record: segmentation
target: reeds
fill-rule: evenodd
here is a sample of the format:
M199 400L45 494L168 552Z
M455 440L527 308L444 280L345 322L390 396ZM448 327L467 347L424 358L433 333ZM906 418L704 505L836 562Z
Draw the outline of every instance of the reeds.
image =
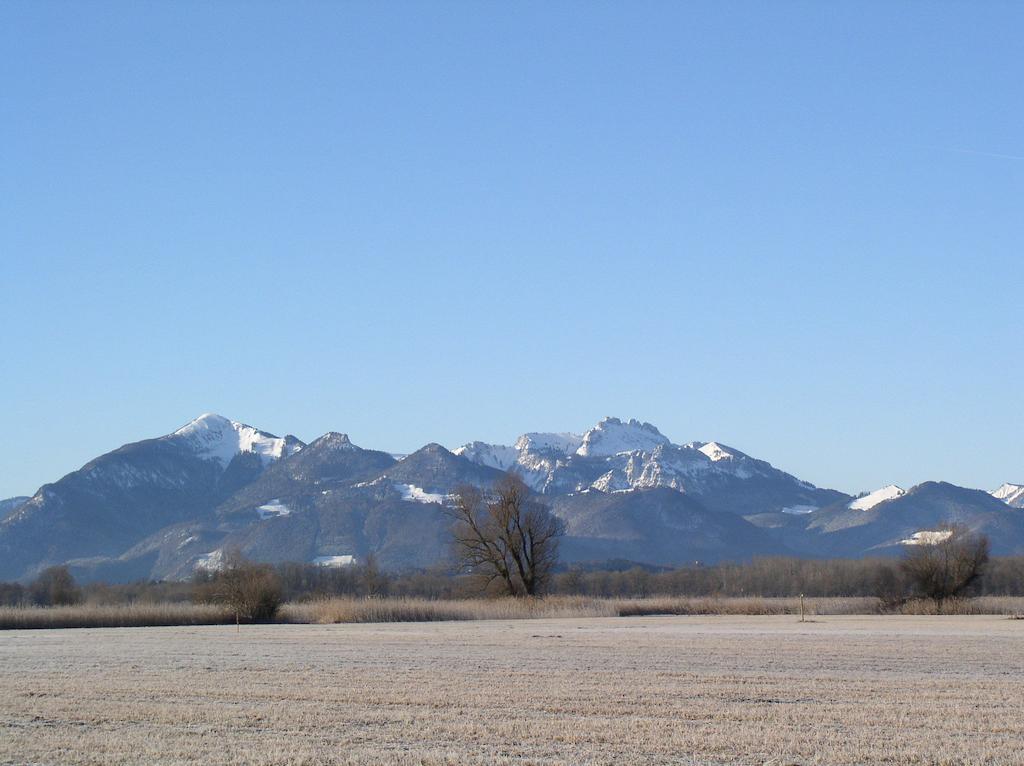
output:
M219 605L180 603L134 603L125 605L104 605L86 604L70 606L42 607L0 607L0 629L88 628L170 626L220 624L234 623L234 617L230 611Z
M609 599L578 596L553 596L544 598L516 598L431 600L418 598L373 597L369 598L341 597L284 604L279 611L278 622L320 624L455 621L671 615L800 615L800 599L784 597L660 597ZM229 609L219 605L180 603L135 603L126 605L106 605L88 604L58 607L0 607L0 629L85 628L228 624L235 622ZM941 613L951 615L997 615L1018 616L1024 614L1024 597L981 597L946 601ZM866 615L883 613L878 599L863 597L805 599L806 615ZM912 616L938 614L934 602L915 599L887 612Z
M287 622L327 624L333 623L410 622L488 620L546 618L597 617L617 616L615 601L578 597L553 597L541 599L511 598L488 599L432 600L412 598L347 598L343 597L287 604L281 609L281 619Z

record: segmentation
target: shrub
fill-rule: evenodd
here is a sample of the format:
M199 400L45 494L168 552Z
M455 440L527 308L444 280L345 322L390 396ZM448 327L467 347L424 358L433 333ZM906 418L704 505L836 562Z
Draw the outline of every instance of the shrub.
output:
M268 622L274 619L282 602L282 589L279 577L271 565L251 563L235 553L226 557L225 565L220 571L202 576L196 584L194 600L207 603L221 604L227 607L239 622Z
M76 604L82 602L82 592L77 585L67 566L54 566L42 571L29 587L30 598L35 604L43 606L64 606Z

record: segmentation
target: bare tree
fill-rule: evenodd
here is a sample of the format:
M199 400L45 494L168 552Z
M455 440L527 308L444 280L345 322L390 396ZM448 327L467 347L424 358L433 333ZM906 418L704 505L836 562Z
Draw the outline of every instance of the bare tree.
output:
M497 583L508 594L514 596L534 596L543 593L549 583L558 559L559 538L565 533L564 524L547 506L531 496L530 491L518 475L509 473L499 481L488 495L471 486L460 487L456 492L454 505L445 509L453 521L454 550L461 569L482 577L486 589Z
M989 558L989 542L986 536L973 533L962 525L944 525L934 532L922 534L920 542L908 547L901 565L901 569L918 594L935 602L937 611L941 614L944 601L963 595L981 576Z

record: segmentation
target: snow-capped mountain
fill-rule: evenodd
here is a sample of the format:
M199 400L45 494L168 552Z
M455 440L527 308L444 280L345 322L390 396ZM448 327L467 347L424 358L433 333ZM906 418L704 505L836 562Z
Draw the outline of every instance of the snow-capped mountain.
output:
M1024 508L1024 485L1009 483L1005 483L997 489L992 491L990 494L997 499L1001 500L1009 506L1017 508Z
M935 539L932 533L944 524L960 524L989 537L995 555L1024 554L1024 516L982 490L969 489L942 482L923 482L905 491L893 486L886 487L850 502L840 502L810 514L798 516L766 515L747 518L769 531L795 551L816 556L853 557L899 554L905 546Z
M458 448L455 452L478 464L504 470L514 469L536 491L553 495L584 491L619 492L665 487L700 497L710 508L744 514L799 508L804 512L830 504L843 495L832 490L821 490L735 449L716 442L690 442L682 445L674 444L650 423L608 417L582 435L541 433L523 434L512 447L474 442Z
M46 566L76 559L117 554L165 526L208 518L219 503L258 477L269 464L296 453L303 444L293 437L277 437L209 413L166 436L129 444L95 459L60 480L42 487L37 493L0 520L0 579L20 577Z
M163 438L181 445L203 458L215 460L225 467L240 453L252 453L259 456L264 465L293 454L302 448L303 444L292 435L280 438L249 426L212 413L206 413Z

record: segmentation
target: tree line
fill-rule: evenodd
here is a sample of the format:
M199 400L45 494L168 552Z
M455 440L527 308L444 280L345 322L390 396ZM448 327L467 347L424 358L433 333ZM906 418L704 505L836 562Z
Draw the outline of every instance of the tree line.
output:
M621 562L614 568L587 566L564 567L552 574L547 594L618 598L658 596L729 597L832 597L855 596L889 598L903 587L901 559L842 559L814 560L780 557L755 559L744 563L725 563L668 568L653 568ZM480 580L446 567L397 573L385 572L372 559L339 569L300 563L260 565L273 573L283 601L297 601L336 596L366 597L385 596L435 599L476 597L480 595ZM64 566L48 570L31 584L0 583L0 605L58 605L85 602L103 604L182 602L207 599L218 573L201 571L190 581L174 582L143 581L121 584L92 583L79 585ZM993 557L969 590L971 595L1024 596L1024 557Z

